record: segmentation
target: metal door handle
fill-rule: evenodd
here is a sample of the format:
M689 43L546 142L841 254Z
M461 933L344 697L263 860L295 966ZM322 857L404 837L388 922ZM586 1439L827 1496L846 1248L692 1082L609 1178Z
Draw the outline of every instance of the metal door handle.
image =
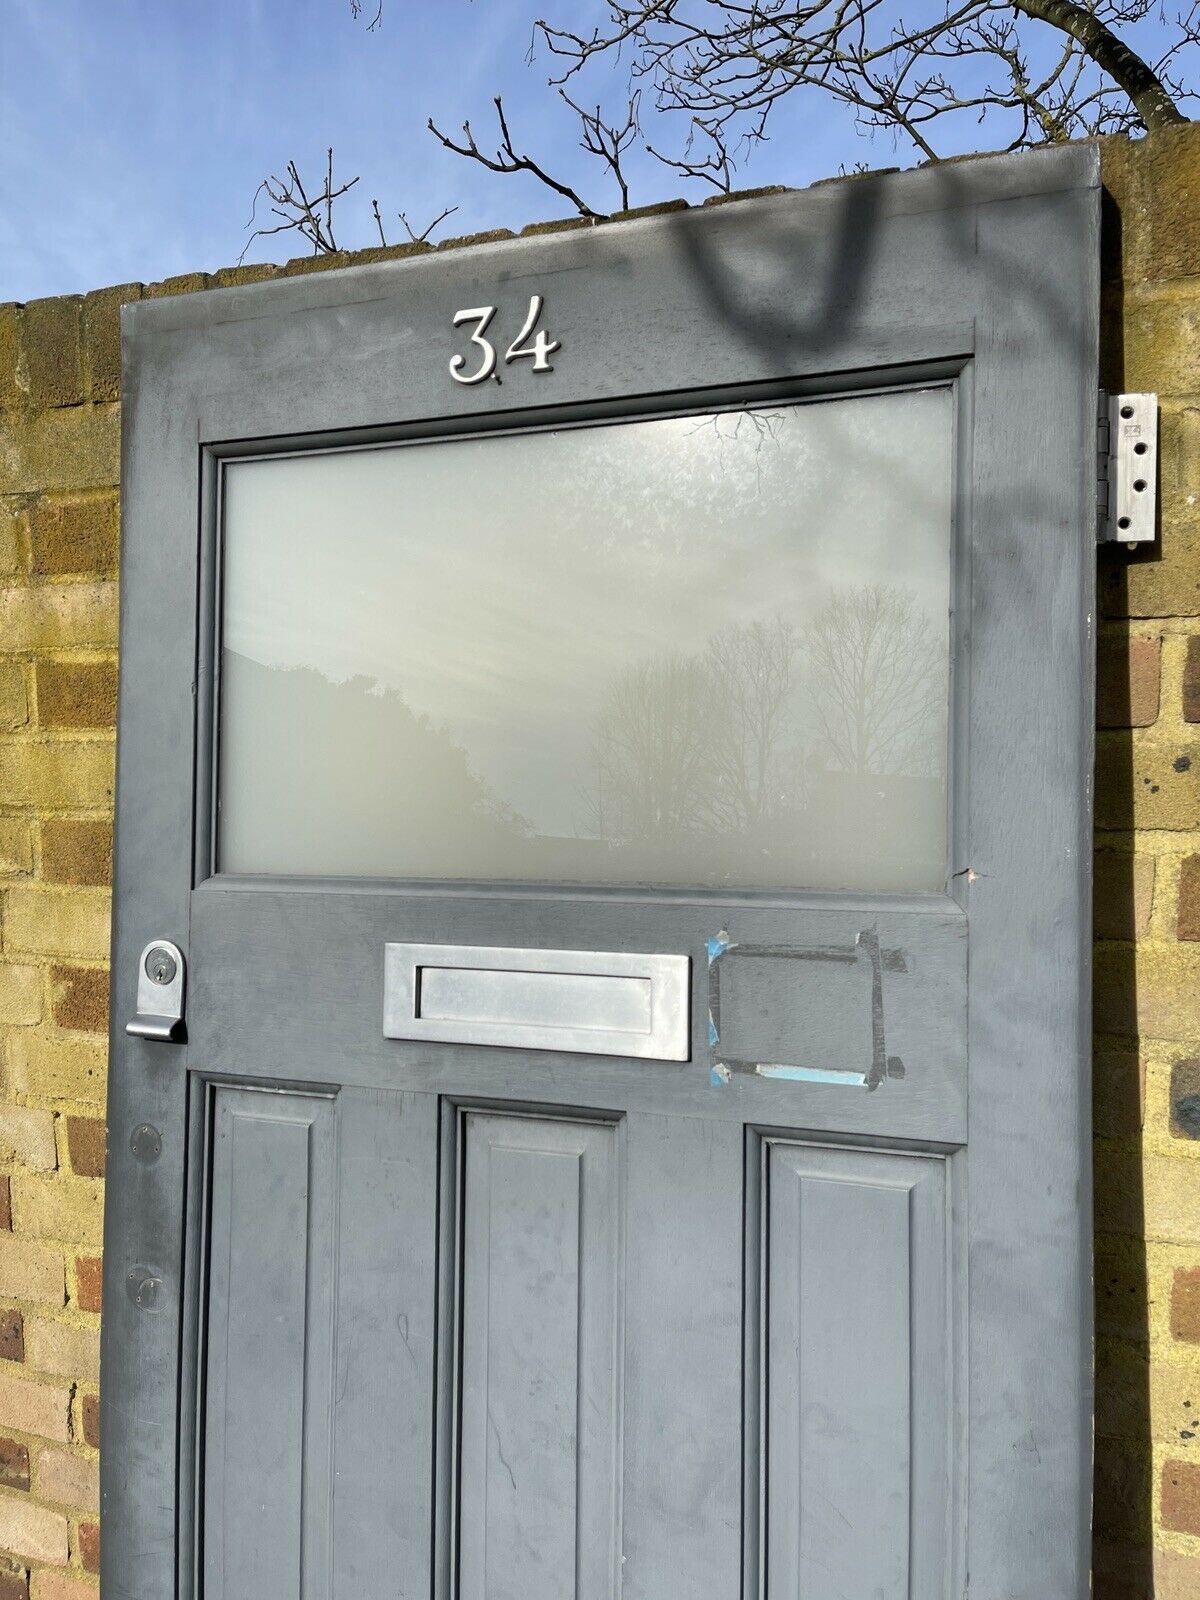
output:
M151 940L142 952L139 964L136 1016L126 1024L127 1035L158 1042L183 1042L186 1038L184 1007L185 961L179 947L166 939Z

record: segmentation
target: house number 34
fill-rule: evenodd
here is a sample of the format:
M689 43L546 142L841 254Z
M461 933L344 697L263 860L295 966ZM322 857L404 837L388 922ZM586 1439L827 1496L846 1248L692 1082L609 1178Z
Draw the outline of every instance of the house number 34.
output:
M498 358L497 348L487 334L497 309L494 305L458 310L453 317L453 325L457 328L471 323L475 325L469 340L478 352L478 364L469 371L469 358L461 354L454 355L449 362L449 371L455 381L464 385L476 385L495 375ZM559 341L552 340L544 329L533 335L543 308L543 297L535 294L530 299L527 313L520 331L504 353L503 359L506 364L522 359L531 359L534 373L553 371L548 358L561 347Z

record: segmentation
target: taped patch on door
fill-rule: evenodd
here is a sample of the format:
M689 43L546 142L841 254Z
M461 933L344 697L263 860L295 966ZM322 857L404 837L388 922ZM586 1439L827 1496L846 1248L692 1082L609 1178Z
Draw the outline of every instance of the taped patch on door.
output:
M723 929L707 940L709 1011L710 1082L716 1087L731 1082L735 1074L752 1074L769 1080L876 1089L887 1080L904 1077L904 1062L887 1053L883 972L908 970L903 951L881 949L875 926L861 930L851 944L793 946L738 943Z

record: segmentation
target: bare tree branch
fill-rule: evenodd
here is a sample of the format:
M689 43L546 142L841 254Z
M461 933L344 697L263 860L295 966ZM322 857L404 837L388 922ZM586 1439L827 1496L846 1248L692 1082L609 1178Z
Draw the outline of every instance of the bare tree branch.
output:
M281 219L277 224L254 227L239 260L243 260L254 239L292 231L297 232L310 243L314 254L333 253L339 248L333 230L333 203L360 182L357 176L341 184L335 184L333 176L333 150L327 150L327 168L321 191L309 197L294 159L288 161L283 179L275 174L263 180L255 194L251 217L246 225L248 229L256 221L259 196L266 195L270 212Z
M732 176L735 165L729 153L724 128L705 122L699 118L693 118L682 157L672 157L647 142L646 149L657 161L687 177L710 183L719 193L729 193L732 188ZM712 147L703 157L694 157L692 153L696 134L708 140Z
M608 0L608 24L585 33L539 21L538 34L560 68L552 82L561 87L602 58L624 56L632 83L651 85L657 112L687 116L690 132L739 129L749 147L765 137L768 118L778 102L801 87L817 88L851 107L862 127L902 132L929 160L938 157L929 126L945 118L1009 116L1012 147L1137 128L1157 128L1187 120L1183 105L1196 102L1195 69L1200 63L1200 5L1160 22L1168 28L1168 46L1155 61L1142 58L1122 35L1154 14L1162 0L945 0L912 16L899 11L899 0ZM1064 43L1041 76L1030 67L1030 50L1042 61L1053 29Z
M271 214L280 219L277 223L254 227L239 258L242 262L255 239L290 232L296 232L311 245L314 254L332 254L340 248L334 230L334 204L360 182L358 175L344 182L336 182L333 173L333 150L329 147L321 189L310 194L302 179L296 161L288 160L282 177L273 175L263 180L255 194L251 217L246 225L249 230L256 222L259 197L266 196ZM410 242L427 243L436 228L459 208L450 205L419 232L411 225L405 213L398 213L398 218ZM388 245L378 199L371 200L371 214L381 246Z
M580 144L615 185L617 210L631 207L631 153L642 135L644 106L652 106L657 130L643 148L653 159L682 178L728 193L738 164L764 140L776 105L802 88L815 89L850 108L860 130L902 135L925 160L938 160L943 125L998 119L1008 148L1178 125L1200 98L1200 0L1183 0L1184 9L1169 17L1163 0L924 0L916 13L900 10L903 0L605 0L607 21L584 32L537 19L529 59L540 42L556 64L550 85L579 120ZM258 200L264 196L277 223L255 227L249 239L296 230L318 253L335 251L333 204L358 182L335 183L330 149L321 190L310 197L294 162L259 186L249 227L256 223ZM529 174L592 223L610 216L542 161L515 145L501 97L496 96L498 139L494 152L479 145L469 120L453 138L429 118L427 126L443 147L499 175ZM612 117L568 86L595 65L604 70L623 61L629 81L624 111ZM1166 43L1154 58L1139 53L1129 37L1155 20ZM351 15L373 32L382 23L384 0L350 0ZM457 208L449 207L420 233L398 212L407 239L422 243ZM682 141L673 149L659 131L683 123ZM387 242L380 207L371 202L376 233Z
M438 128L431 117L427 124L428 128L445 148L479 163L492 172L506 175L522 172L531 174L574 206L579 215L593 221L603 220L606 214L595 210L570 186L554 178L538 163L515 149L502 104L502 97L496 96L494 100L501 138L494 158L487 155L478 147L469 120L463 123L463 143L457 143Z
M398 212L398 219L403 227L411 243L428 243L432 232L444 221L457 212L459 208L455 205L446 208L427 225L425 229L418 233L410 224L406 213Z
M1054 26L1078 42L1087 54L1128 96L1147 130L1153 130L1187 121L1169 90L1153 68L1118 38L1096 12L1070 0L1013 0L1015 7L1030 16Z
M378 0L372 19L366 26L368 32L375 32L381 24L383 12L383 0ZM364 13L364 8L362 0L351 0L351 15L357 21Z
M558 91L564 103L578 115L582 130L581 146L585 151L601 160L608 168L618 187L622 210L629 209L629 188L622 166L622 158L639 132L638 116L640 101L640 89L630 96L624 121L620 125L605 123L599 104L592 113L587 111L570 98L563 88Z

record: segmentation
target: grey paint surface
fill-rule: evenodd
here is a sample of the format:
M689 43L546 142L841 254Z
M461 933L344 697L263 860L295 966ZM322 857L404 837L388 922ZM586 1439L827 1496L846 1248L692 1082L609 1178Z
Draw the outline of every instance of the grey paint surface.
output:
M1080 147L845 184L712 210L133 307L126 316L122 657L103 1377L103 1583L107 1598L526 1593L718 1596L788 1593L827 1561L842 1593L1059 1600L1087 1594L1090 1428L1088 1081L1089 809L1098 202L1096 152ZM955 382L959 421L951 843L947 894L907 897L564 890L210 877L215 492L221 458L272 440L347 440L704 405L933 379ZM692 958L692 1060L675 1063L382 1039L383 946L390 941L676 953ZM883 1027L907 1074L876 1089L709 1076L705 948L719 929L746 946L851 948L866 928L905 960L882 971ZM806 1034L845 1067L862 1056L863 1020L839 1032L837 1009L858 1000L779 959L725 991L722 1034L802 1056ZM463 391L447 379L451 316L460 305L523 303L540 291L562 346L552 376ZM158 934L188 956L188 1045L127 1040L139 951ZM481 1426L483 1376L520 1451L516 1488ZM557 1554L558 1580L513 1568L528 1541ZM146 1164L129 1143L143 1121L161 1130L162 1156ZM162 1279L152 1308L124 1293L135 1267ZM562 1433L572 1394L613 1411ZM771 1420L797 1444L777 1465L771 1451ZM546 1387L521 1399L538 1359ZM540 1342L522 1311L545 1311Z
M612 1594L620 1557L615 1543L619 1377L618 1352L621 1267L618 1125L500 1116L473 1111L466 1117L462 1278L457 1288L456 1329L462 1348L459 1442L459 1591L466 1600L557 1600L565 1590L586 1597Z
M935 1594L940 1590L950 1489L946 1445L952 1379L948 1331L951 1310L946 1275L947 1188L944 1159L816 1148L771 1141L763 1155L764 1211L758 1278L763 1287L762 1435L759 1444L767 1594L825 1595L829 1600Z
M327 1423L331 1408L330 1330L333 1287L333 1099L294 1095L282 1097L221 1087L214 1097L205 1425L205 1522L212 1532L205 1549L205 1592L209 1597L301 1592L301 1573L316 1574L328 1560L329 1457ZM303 1593L322 1592L309 1578Z

